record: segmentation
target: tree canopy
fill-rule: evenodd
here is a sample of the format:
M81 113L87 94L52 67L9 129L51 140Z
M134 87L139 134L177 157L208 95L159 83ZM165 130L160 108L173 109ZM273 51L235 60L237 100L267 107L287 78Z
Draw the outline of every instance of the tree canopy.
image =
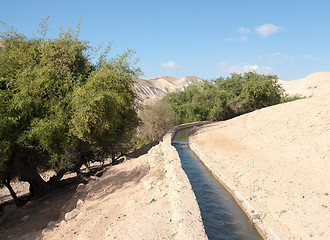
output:
M136 95L133 90L134 79L139 76L140 71L136 66L133 58L134 52L129 50L121 55L114 57L109 56L110 47L100 54L99 60L96 64L92 63L90 54L92 49L87 42L79 39L79 27L75 30L61 31L55 39L47 39L47 21L42 22L40 32L41 36L30 38L8 27L0 36L3 46L0 52L0 180L4 183L14 178L29 182L31 196L48 189L49 185L40 178L38 171L52 168L58 171L62 169L78 169L89 158L99 159L121 150L118 146L137 126L139 122L137 115Z
M283 90L277 83L277 75L263 75L252 72L247 72L249 73L239 74L234 73L229 77L225 79L220 77L211 82L205 82L202 84L188 86L182 91L171 92L164 97L162 101L170 103L172 109L178 117L178 124L183 123L206 120L223 120L264 107L280 103L283 96Z

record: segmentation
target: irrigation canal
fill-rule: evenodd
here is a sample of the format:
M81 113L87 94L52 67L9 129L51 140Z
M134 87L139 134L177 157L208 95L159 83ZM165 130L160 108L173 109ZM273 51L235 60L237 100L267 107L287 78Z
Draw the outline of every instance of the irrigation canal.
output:
M191 150L188 144L188 137L190 128L187 128L177 131L172 141L172 145L176 148L181 160L182 167L189 179L200 209L206 234L210 240L219 239L234 240L262 240L262 239L245 214L232 197L227 191L209 172L194 154Z

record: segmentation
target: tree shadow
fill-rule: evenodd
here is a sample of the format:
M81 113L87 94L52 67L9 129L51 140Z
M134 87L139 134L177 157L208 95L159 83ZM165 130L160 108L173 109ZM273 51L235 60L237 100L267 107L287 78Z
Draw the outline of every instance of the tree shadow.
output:
M41 230L45 229L50 221L56 222L62 218L66 212L69 212L75 208L78 200L83 199L88 195L88 191L92 190L94 192L103 190L100 198L117 190L123 187L125 183L132 181L138 181L147 174L149 168L137 169L130 171L112 171L112 164L107 164L100 167L91 168L89 172L81 173L78 176L65 179L52 186L52 191L40 197L31 199L28 203L21 207L17 208L13 201L4 203L0 205L0 239L28 239L35 239ZM80 183L84 184L89 183L79 194L77 188Z

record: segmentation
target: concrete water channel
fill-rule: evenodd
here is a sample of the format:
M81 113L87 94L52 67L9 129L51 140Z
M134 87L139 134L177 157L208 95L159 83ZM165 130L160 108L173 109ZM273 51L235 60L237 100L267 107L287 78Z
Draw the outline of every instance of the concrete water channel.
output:
M181 160L182 167L188 177L197 200L201 213L206 234L210 240L216 239L241 240L260 240L262 239L245 214L233 198L227 191L210 173L193 153L188 144L189 130L192 128L186 128L177 131L172 141L172 145L176 148Z

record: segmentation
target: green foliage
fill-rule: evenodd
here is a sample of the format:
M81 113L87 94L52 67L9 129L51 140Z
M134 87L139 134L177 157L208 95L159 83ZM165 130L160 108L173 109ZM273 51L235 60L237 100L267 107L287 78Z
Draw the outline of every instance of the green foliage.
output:
M293 101L303 99L307 97L301 96L294 96L284 95L286 96L281 99L281 103L284 103Z
M133 143L133 149L135 150L140 148L146 145L150 142L147 138L141 135L137 135L134 139L132 145Z
M118 142L122 141L131 131L135 129L139 122L136 113L137 107L135 104L136 95L133 90L133 78L137 77L137 72L130 69L127 60L128 57L132 56L133 52L128 52L114 60L109 61L103 60L98 70L91 74L84 85L75 89L73 93L73 98L72 102L73 112L70 124L70 132L76 137L97 147L104 149L108 152L112 150Z
M249 73L239 74L233 73L231 76L224 80L222 79L217 79L214 81L217 87L229 93L229 97L228 102L230 106L232 111L237 114L241 114L268 106L280 103L283 96L283 89L277 83L277 79L278 79L276 75L264 75L258 74L254 72L247 72Z
M238 74L234 73L229 77L225 79L221 78L215 79L212 84L207 82L199 85L191 85L187 87L182 91L173 92L168 94L164 97L164 101L170 103L173 110L177 115L179 119L179 123L183 123L207 120L223 120L264 107L280 103L283 95L283 90L277 83L277 76L269 75L262 75L252 72L242 74Z
M204 84L189 85L182 91L171 92L164 97L163 101L170 103L171 107L178 117L178 123L183 123L206 120L211 119L216 119L220 118L225 110L226 100L227 100L226 93L227 92L219 91L213 84L205 82Z
M5 25L6 31L0 34L4 47L0 51L0 175L0 181L17 177L33 183L28 173L40 169L78 167L88 158L96 158L103 157L107 154L113 154L123 149L123 143L140 122L137 116L136 96L132 89L134 79L140 74L140 70L134 67L135 63L131 61L134 52L128 51L118 57L109 58L110 45L101 55L99 62L95 65L91 63L89 54L91 50L87 42L79 40L79 24L77 30L61 31L56 39L47 39L47 18L40 25L40 31L41 37L28 38Z

